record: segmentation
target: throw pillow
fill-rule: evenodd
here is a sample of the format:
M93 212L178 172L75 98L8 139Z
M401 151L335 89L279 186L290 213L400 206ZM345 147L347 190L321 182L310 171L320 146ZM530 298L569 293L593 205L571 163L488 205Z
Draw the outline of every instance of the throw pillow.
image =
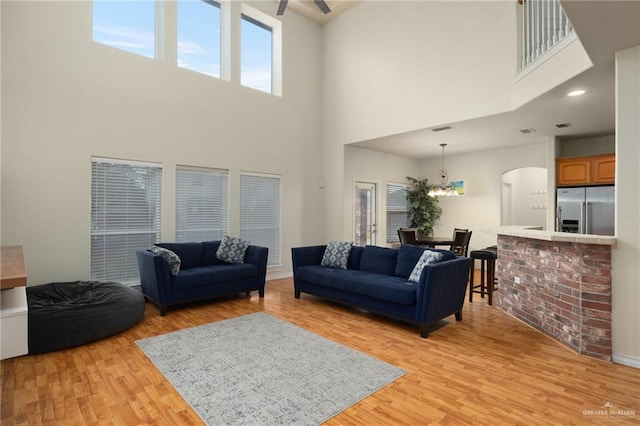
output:
M225 235L222 239L216 253L216 258L224 262L238 264L244 263L244 258L246 251L250 244L250 242L242 239Z
M322 266L336 268L347 269L347 266L350 252L353 244L350 242L330 241L327 245L321 263Z
M426 265L440 261L443 257L442 253L435 252L430 250L425 250L416 264L411 274L408 279L411 281L418 283L420 279L423 270Z
M167 262L170 269L170 273L175 276L178 275L181 265L181 261L178 255L172 251L168 249L156 246L152 246L150 250L152 253L157 254L163 257L166 262Z

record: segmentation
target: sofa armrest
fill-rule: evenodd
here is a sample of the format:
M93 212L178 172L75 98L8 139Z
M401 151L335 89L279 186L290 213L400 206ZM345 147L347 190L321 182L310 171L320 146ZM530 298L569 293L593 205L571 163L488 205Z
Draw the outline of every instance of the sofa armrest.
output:
M169 265L162 256L153 253L147 250L136 250L136 258L141 286L144 294L159 304L165 304L169 299L170 279L170 272Z
M268 249L269 248L255 245L250 245L247 249L245 255L244 262L252 264L256 266L258 270L258 275L260 282L264 285L266 278L267 265L268 257Z
M304 266L315 265L320 265L322 261L326 247L326 245L319 245L317 246L299 247L295 247L291 249L292 253L292 261L294 275L297 268Z
M457 257L456 259L427 265L423 271L418 285L416 321L420 323L426 323L437 320L461 311L464 303L470 268L473 261L467 257Z

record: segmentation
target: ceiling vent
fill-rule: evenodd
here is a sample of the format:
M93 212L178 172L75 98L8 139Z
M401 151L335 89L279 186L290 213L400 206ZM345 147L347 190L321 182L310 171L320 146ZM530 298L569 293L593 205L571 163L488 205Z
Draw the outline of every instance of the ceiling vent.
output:
M449 130L453 128L450 126L442 126L444 127L433 128L432 131L437 132L438 132Z
M571 124L569 123L560 123L555 125L558 129L567 128L571 127Z
M530 134L535 132L537 131L533 128L530 128L526 129L521 129L520 132L524 134Z

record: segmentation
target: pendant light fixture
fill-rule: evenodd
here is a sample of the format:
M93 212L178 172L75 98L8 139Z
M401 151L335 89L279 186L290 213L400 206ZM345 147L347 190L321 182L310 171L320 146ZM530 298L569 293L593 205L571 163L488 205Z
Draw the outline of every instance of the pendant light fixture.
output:
M447 144L443 143L439 145L442 147L442 167L439 172L439 183L432 188L429 192L428 195L432 197L439 196L458 196L458 193L451 182L449 182L448 172L445 167L444 160L444 149Z

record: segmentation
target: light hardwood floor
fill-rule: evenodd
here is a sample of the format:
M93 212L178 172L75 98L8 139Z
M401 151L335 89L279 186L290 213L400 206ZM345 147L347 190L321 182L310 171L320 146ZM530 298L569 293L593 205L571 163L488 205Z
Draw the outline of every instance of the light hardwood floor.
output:
M456 322L452 315L432 328L429 339L420 339L417 327L352 309L304 294L300 300L294 299L292 279L268 281L265 299L259 299L255 291L250 297L233 297L171 310L161 318L156 307L147 303L143 322L121 334L80 347L47 354L20 357L2 361L1 425L63 424L68 425L105 424L123 425L156 424L202 425L201 421L137 347L134 340L259 311L265 312L406 370L407 374L328 421L328 425L406 425L443 424L497 425L592 424L596 422L623 424L640 424L640 370L585 357L577 354L475 297L473 303L465 303L462 322ZM607 402L625 414L595 415L593 411L602 409ZM261 368L247 361L247 368Z

